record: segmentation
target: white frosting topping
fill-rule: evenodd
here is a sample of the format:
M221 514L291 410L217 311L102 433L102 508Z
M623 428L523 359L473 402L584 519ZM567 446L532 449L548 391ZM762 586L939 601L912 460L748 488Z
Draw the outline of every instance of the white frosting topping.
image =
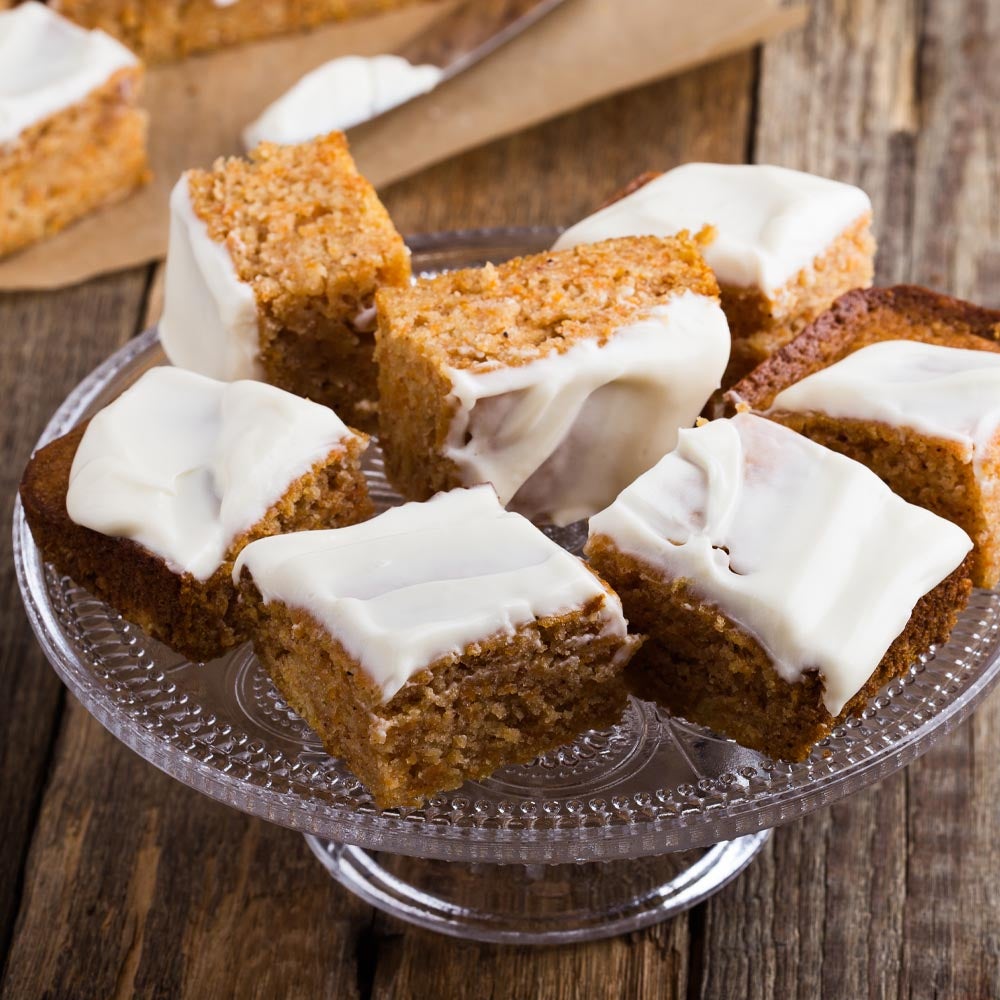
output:
M263 141L285 144L297 144L336 130L344 131L431 90L440 82L444 72L435 65L414 65L397 55L379 55L372 57L347 56L332 60L305 75L289 90L272 104L244 130L243 139L246 148L251 149Z
M99 30L88 31L67 20L40 3L32 0L0 13L0 142L12 141L27 128L83 100L122 68L136 65L137 59L125 46Z
M183 175L173 189L170 200L171 224L165 283L164 309L159 324L160 339L166 355L173 364L220 380L261 379L264 375L259 360L259 328L255 294L251 286L240 279L226 246L211 239L205 222L193 211L187 176Z
M820 412L834 417L876 421L899 427L908 427L933 437L956 441L966 446L970 458L989 445L1000 427L1000 353L954 348L905 340L874 343L809 376L777 394L770 412Z
M619 549L661 569L671 579L687 579L692 590L755 636L771 657L780 676L792 684L813 668L824 677L824 705L834 717L865 684L896 637L903 631L917 601L956 569L973 544L959 527L894 495L869 469L762 417L742 414L681 432L678 448L622 493L612 506L590 520L590 534L609 536Z
M723 284L741 287L757 287L769 294L777 290L826 250L839 234L872 208L869 197L858 187L777 166L691 163L673 169L568 229L556 242L555 250L614 237L637 235L665 236L686 229L695 234L708 224L716 227L717 237L704 251L705 260Z
M603 596L601 635L626 636L627 628L618 597L607 591L588 568L519 515L503 510L489 486L440 494L425 503L408 503L361 524L339 529L274 536L249 544L234 566L234 581L246 566L265 602L276 601L307 611L328 630L381 688L386 702L417 672L446 655L459 654L475 641L512 633L538 618L566 613Z
M444 454L458 465L464 484L492 482L502 501L532 518L564 524L586 517L609 504L616 494L675 445L678 428L691 425L719 383L729 357L730 337L726 319L716 300L686 290L614 332L602 347L595 339L580 341L561 354L554 351L537 361L485 371L449 369L456 408Z
M221 383L178 368L153 368L89 422L73 462L66 508L73 521L106 535L132 539L165 560L174 572L185 572L206 581L221 564L232 541L259 521L294 481L353 435L332 410L268 385L249 381Z

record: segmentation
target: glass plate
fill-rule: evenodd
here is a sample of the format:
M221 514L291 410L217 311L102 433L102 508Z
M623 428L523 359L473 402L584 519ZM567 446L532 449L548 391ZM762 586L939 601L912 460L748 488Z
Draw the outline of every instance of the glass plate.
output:
M421 808L380 810L343 764L327 755L311 731L282 700L247 645L212 663L192 664L152 640L86 592L42 563L18 504L14 521L15 567L29 619L49 659L70 690L105 727L144 758L191 787L253 815L345 845L432 859L509 863L617 861L703 847L761 831L833 802L903 767L964 719L998 678L1000 595L978 590L947 645L886 687L861 715L835 731L801 764L776 763L702 728L669 717L650 704L632 699L621 724L606 732L592 732L526 766L505 768L488 779L436 797ZM496 230L435 235L411 240L416 272L428 274L545 249L556 234L550 230ZM164 362L155 331L148 331L115 354L71 393L45 430L40 445L60 435L122 391L148 367ZM380 509L400 502L384 480L377 446L366 464L372 492ZM583 540L580 530L556 536L573 548Z

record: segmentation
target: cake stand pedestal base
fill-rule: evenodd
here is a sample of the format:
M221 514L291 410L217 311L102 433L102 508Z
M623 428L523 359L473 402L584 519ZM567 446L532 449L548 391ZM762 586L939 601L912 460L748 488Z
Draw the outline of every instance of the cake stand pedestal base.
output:
M370 904L394 916L427 929L462 938L512 944L556 944L610 937L662 921L699 903L735 878L765 845L772 832L767 830L702 850L681 852L633 860L551 865L462 863L377 853L307 835L307 843L333 878Z

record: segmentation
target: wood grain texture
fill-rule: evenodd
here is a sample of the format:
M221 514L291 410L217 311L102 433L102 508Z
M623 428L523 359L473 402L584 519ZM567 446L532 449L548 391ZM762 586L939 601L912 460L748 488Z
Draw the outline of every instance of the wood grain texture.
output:
M353 951L370 918L366 908L347 893L332 890L300 836L203 799L133 755L94 722L80 705L71 701L61 731L28 865L23 907L4 982L6 997L209 997L358 996L359 986Z
M18 915L2 984L5 997L142 997L289 996L474 998L733 997L1000 997L1000 898L997 838L1000 821L1000 692L988 700L972 721L902 774L778 831L770 846L740 879L702 906L673 922L607 942L553 949L503 948L442 939L377 914L329 882L297 836L211 803L154 770L107 736L71 699L61 716L59 687L25 626L10 573L0 581L2 748L0 762L0 932ZM383 193L404 233L480 226L566 223L585 213L637 173L695 159L773 161L859 182L874 196L881 281L916 280L991 304L1000 304L1000 75L992 64L1000 39L1000 7L991 0L815 0L808 29L746 54L609 101L440 165ZM132 272L55 295L0 298L0 380L13 416L3 428L8 499L31 443L54 406L81 374L159 313L160 277Z
M778 997L986 997L999 995L1000 895L997 890L995 835L1000 787L990 762L1000 749L1000 695L994 694L969 724L904 773L837 806L778 832L766 861L706 905L702 996L725 996L735 980L741 997ZM987 64L1000 35L996 4L905 0L833 0L815 6L807 31L767 45L761 63L754 155L759 162L775 162L859 183L872 195L879 243L878 280L884 283L913 280L986 303L995 302L998 240L997 73Z
M908 853L901 995L1000 997L1000 887L997 874L1000 821L1000 777L994 764L1000 751L1000 693L994 693L970 722L906 772L907 806L905 815ZM911 267L914 280L989 304L1000 303L1000 90L995 51L1000 40L1000 6L987 0L971 0L960 4L938 2L928 5L924 16L918 68L920 129L914 147L914 183ZM935 942L934 948L922 947L920 942Z
M43 427L62 398L91 369L135 332L136 314L144 294L145 273L131 272L45 297L27 295L7 296L0 300L0 397L5 402L2 429L3 462L0 471L0 637L0 831L0 945L7 946L17 911L23 865L41 794L49 773L49 752L63 699L62 687L46 662L26 621L12 568L10 524L19 476Z

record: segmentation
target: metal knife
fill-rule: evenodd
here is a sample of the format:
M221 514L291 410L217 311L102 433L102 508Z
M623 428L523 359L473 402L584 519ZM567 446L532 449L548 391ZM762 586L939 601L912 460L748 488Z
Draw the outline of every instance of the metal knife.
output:
M432 89L478 62L560 5L566 0L468 0L442 16L417 36L386 56L367 57L343 56L313 70L267 108L242 134L248 150L264 139L280 143L300 142L334 129L346 130L369 122Z
M432 64L444 70L442 81L459 74L521 33L566 0L467 0L458 7L434 22L429 28L397 49L396 53L415 65Z

